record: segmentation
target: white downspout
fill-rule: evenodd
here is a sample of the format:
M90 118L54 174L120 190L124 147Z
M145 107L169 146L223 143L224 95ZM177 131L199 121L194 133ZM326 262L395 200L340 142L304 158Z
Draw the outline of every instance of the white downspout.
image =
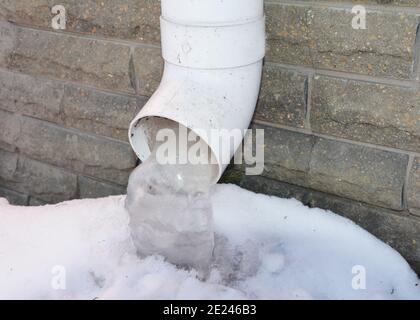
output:
M149 138L158 129L163 128L164 119L172 120L196 132L209 145L218 164L218 170L212 182L217 183L228 164L223 161L216 144L209 137L212 129L239 129L244 130L248 128L254 112L260 87L263 60L265 53L265 21L263 7L263 0L162 0L161 32L163 57L165 61L165 67L163 77L158 89L132 122L129 129L129 138L133 149L142 162L149 157L151 151ZM232 158L240 144L236 143L230 149L229 159ZM205 137L199 132L208 132Z

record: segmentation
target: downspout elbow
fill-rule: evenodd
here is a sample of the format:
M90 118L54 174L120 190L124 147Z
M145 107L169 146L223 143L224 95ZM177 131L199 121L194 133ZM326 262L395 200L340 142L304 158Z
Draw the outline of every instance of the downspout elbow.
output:
M265 52L265 25L262 0L227 0L223 1L207 0L162 0L161 30L162 34L162 53L165 63L164 73L158 89L132 122L129 129L129 140L137 156L143 161L149 157L151 148L150 136L163 127L164 120L170 120L180 124L194 131L208 144L218 165L218 170L212 182L217 183L228 164L220 153L219 146L210 139L214 130L244 130L248 128L254 113L260 87L263 59ZM229 150L228 159L232 158L240 144L236 140Z

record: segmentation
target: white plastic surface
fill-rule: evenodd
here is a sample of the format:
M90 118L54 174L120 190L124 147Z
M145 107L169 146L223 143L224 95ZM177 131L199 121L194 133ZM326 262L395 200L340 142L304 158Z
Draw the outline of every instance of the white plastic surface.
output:
M264 16L263 4L263 0L162 0L162 16L166 19L180 24L209 26L216 25L239 24L248 21L255 20Z
M231 68L248 65L263 59L265 52L265 20L262 16L262 18L243 24L220 27L187 26L173 23L161 18L162 48L163 58L167 61L180 66L195 68L212 69Z
M228 164L223 161L227 154L221 156L219 145L208 139L212 134L212 129L225 130L239 129L243 131L248 128L254 112L260 87L265 41L263 7L263 0L162 0L162 36L163 56L165 60L165 69L160 86L130 125L129 138L134 151L143 162L150 156L150 137L159 129L160 123L159 119L164 118L177 122L194 131L208 143L218 164L219 169L212 182L216 184ZM240 144L236 141L229 151L228 159L232 158ZM207 132L206 137L199 132Z

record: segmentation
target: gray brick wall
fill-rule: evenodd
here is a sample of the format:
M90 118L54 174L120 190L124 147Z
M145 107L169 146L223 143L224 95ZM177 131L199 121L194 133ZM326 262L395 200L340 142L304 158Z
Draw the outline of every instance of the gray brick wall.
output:
M0 195L19 205L38 205L79 198L104 196L125 193L128 176L138 162L127 141L127 126L159 84L162 70L159 45L160 39L159 20L160 2L153 0L107 1L100 2L72 0L59 2L67 8L67 29L63 32L51 30L51 7L59 3L49 0L0 0Z
M258 192L296 198L310 206L333 210L353 220L400 251L416 269L420 269L420 0L330 0L320 1L266 0L267 28L267 51L261 93L253 123L253 128L264 128L266 139L266 167L261 177L244 176L242 167L231 167L223 179ZM53 0L0 0L0 195L19 205L38 205L78 198L95 197L124 193L129 174L138 162L126 140L128 123L159 85L162 70L159 23L160 5L159 0L131 0L99 1L64 0L58 2L67 8L68 22L66 31L55 31L50 28L52 6L59 3ZM351 29L352 8L357 3L367 7L367 30Z

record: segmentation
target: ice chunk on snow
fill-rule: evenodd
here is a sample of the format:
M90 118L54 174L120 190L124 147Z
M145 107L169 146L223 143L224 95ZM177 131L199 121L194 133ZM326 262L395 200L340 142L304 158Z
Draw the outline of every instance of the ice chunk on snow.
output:
M207 191L193 192L186 191L183 187L175 188L174 183L177 179L174 175L179 175L180 170L176 170L178 166L163 166L158 164L156 160L151 157L134 171L130 177L127 196L125 205L130 217L131 234L138 253L144 257L154 254L159 254L167 258L169 262L182 266L192 266L204 274L208 272L214 246L214 234L212 208L208 187Z
M195 267L204 277L208 272L214 246L214 234L212 208L210 196L210 187L212 179L218 167L210 162L210 151L205 141L199 140L197 143L206 149L207 159L202 163L189 160L181 161L182 148L178 148L174 154L175 160L171 165L160 157L160 148L165 149L166 142L155 142L156 145L148 158L130 174L125 205L130 217L131 234L138 253L144 257L154 254L162 255L170 262L182 267ZM182 131L188 135L188 129L173 122L166 126L178 137ZM194 139L185 145L189 155L195 141Z
M248 298L291 299L420 299L420 291L417 276L397 252L348 220L327 211L307 208L297 201L254 194L231 185L219 185L214 188L212 195L215 229L219 239L223 239L217 252L226 255L233 254L224 262L214 263L211 275L206 281L199 281L196 271L180 269L156 256L138 259L130 236L128 215L124 208L124 197L115 197L93 200L78 200L51 206L29 208L12 206L0 200L0 298L42 298L56 299L73 298L92 299L96 298L111 299L244 299ZM351 286L355 276L352 272L355 265L364 267L366 274L366 290L356 290ZM60 274L64 267L66 290L54 289L54 282ZM241 274L235 277L226 277L226 271Z

